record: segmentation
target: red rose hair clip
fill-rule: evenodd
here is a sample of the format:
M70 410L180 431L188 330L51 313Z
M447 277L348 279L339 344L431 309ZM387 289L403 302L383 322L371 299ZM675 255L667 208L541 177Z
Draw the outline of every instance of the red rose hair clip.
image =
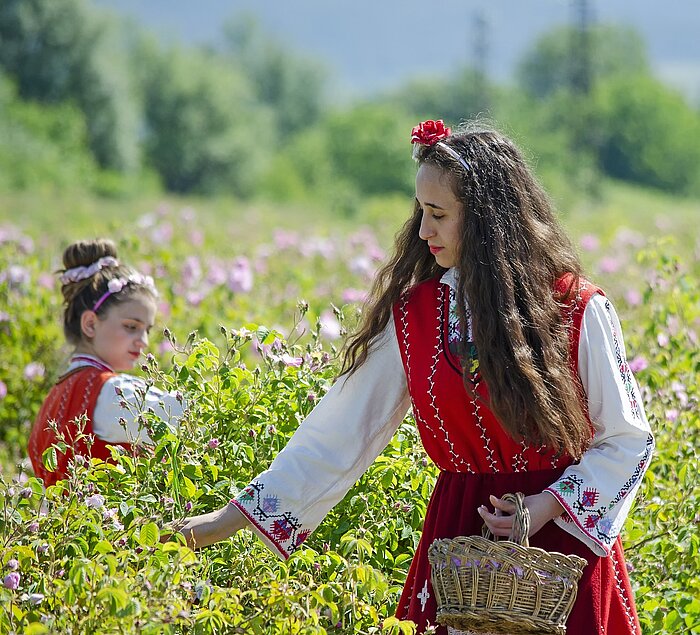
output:
M419 146L431 146L436 145L457 161L468 171L470 170L469 164L456 150L441 141L451 136L451 128L447 127L442 120L427 120L412 128L411 135L411 143L415 144L413 150L413 158L418 159Z
M442 139L447 138L451 133L451 129L445 126L443 120L427 120L414 127L411 132L411 143L429 146L433 145Z

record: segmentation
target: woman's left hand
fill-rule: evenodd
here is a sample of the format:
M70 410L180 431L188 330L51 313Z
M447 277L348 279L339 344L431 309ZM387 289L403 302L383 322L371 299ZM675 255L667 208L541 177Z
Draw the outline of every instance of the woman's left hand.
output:
M562 514L564 510L555 497L548 493L542 493L524 497L524 506L529 510L530 518L530 525L529 536L533 535L543 527L546 523ZM494 507L493 514L483 505L478 508L478 512L493 535L509 537L512 529L515 508L513 504L491 495L489 500Z

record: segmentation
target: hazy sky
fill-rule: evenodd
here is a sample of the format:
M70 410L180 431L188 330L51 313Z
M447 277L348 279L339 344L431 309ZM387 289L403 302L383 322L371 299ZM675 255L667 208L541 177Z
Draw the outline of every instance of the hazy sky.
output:
M242 12L255 15L264 29L298 52L322 59L328 68L331 87L340 97L350 97L392 87L413 76L435 74L444 75L458 67L474 60L474 17L481 11L487 22L487 70L499 81L511 78L517 60L539 34L555 25L571 21L574 14L572 0L356 0L349 2L326 0L196 0L93 0L93 4L109 7L116 12L132 16L151 31L167 39L191 43L216 43L220 37L222 23ZM628 24L636 28L646 40L655 72L666 81L679 86L696 100L700 100L700 0L589 0L593 20Z

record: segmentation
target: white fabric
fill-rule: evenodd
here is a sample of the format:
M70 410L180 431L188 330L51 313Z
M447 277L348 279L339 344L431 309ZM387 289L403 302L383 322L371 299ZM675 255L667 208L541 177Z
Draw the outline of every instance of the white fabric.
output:
M619 319L609 299L595 294L585 308L579 344L579 373L586 393L590 418L596 430L592 444L579 463L569 467L552 487L545 490L557 498L566 509L568 521L559 517L554 521L563 529L580 539L597 555L608 555L626 519L635 494L652 457L654 442L643 408L639 388L627 364ZM568 483L579 486L570 495L564 494L559 486ZM596 499L588 506L580 498L587 492ZM623 492L618 503L611 508L611 502ZM596 526L586 527L587 521L591 524L597 517Z
M263 519L254 515L255 502L250 499L252 488L248 488L232 502L253 522L253 529L272 551L287 558L294 543L271 536L272 518L283 518L296 520L300 531L312 532L333 506L338 503L389 442L411 405L393 319L390 319L385 331L371 350L367 360L351 377L341 377L296 431L289 443L276 457L269 468L254 480L257 495L267 497L274 512ZM623 524L648 461L641 470L636 469L648 450L649 426L644 415L636 382L632 379L637 398L639 416L633 415L615 354L615 337L622 346L618 319L606 297L594 296L584 311L579 348L579 370L596 433L591 446L579 463L568 468L558 482L566 477L577 476L600 491L600 501L611 500L635 471L640 472L627 494L610 514L612 531L616 536ZM557 519L559 525L582 541L598 555L605 555L610 548L577 524ZM450 269L441 280L454 288L455 276ZM570 506L564 505L570 515L577 516Z
M118 374L105 382L98 397L92 418L93 433L100 439L109 443L141 443L153 445L153 441L148 434L135 420L134 415L152 408L158 417L175 428L179 427L180 420L184 410L184 399L182 405L174 395L153 387L146 388L145 382L140 378L126 374ZM88 356L82 356L81 360L72 362L69 367L69 371L81 366L90 365ZM120 401L124 401L130 406L124 409L120 405ZM119 421L120 417L126 421L125 428ZM121 390L123 396L117 396L116 388Z

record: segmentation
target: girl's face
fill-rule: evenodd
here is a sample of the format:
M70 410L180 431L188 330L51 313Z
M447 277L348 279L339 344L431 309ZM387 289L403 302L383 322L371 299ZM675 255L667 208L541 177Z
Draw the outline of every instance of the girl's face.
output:
M449 268L457 265L461 240L460 234L463 209L461 201L455 196L450 180L450 176L441 169L431 164L422 164L418 170L416 177L416 199L421 209L422 217L419 233L419 237L427 242L431 252L440 266L445 268Z
M111 306L101 319L92 311L85 311L81 320L83 338L76 352L87 353L99 358L115 370L122 371L133 369L143 350L148 346L148 335L154 323L156 312L155 301L148 295L140 294Z

